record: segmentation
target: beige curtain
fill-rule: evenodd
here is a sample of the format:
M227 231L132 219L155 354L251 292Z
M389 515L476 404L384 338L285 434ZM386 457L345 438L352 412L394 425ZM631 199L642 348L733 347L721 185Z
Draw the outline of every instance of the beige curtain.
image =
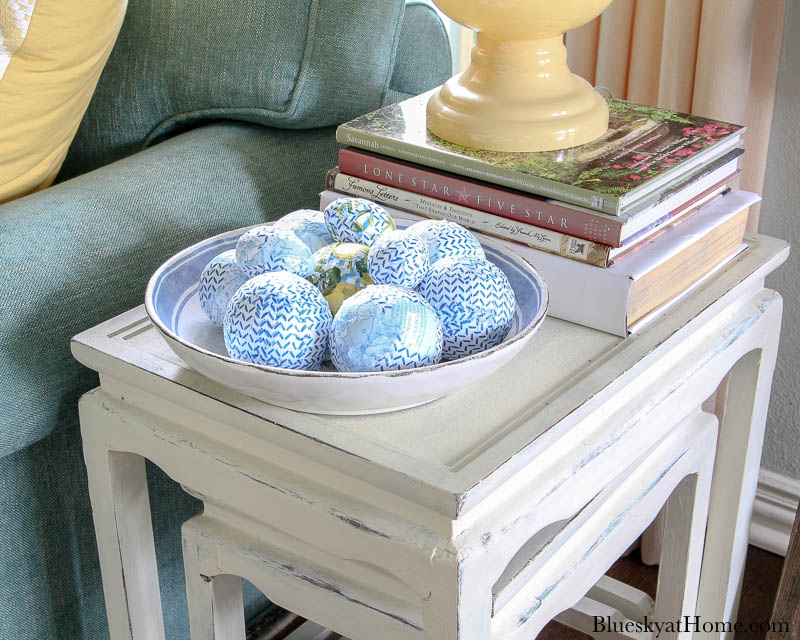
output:
M740 187L760 194L763 184L786 0L614 0L607 10L594 21L567 34L566 41L571 69L594 84L606 87L617 97L747 125ZM756 206L751 212L749 229L756 230L759 210Z

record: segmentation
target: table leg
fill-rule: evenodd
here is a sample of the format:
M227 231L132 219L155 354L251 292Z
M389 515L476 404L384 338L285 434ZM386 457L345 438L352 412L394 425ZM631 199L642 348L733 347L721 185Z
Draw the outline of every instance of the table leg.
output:
M138 455L109 450L102 436L108 433L112 416L89 394L80 401L81 423L84 452L105 597L111 640L163 640L165 637L144 458Z
M689 475L677 486L666 505L664 535L658 578L657 597L653 619L668 622L678 620L695 615L710 488L711 465L709 460L706 473ZM692 633L665 633L663 638L690 638Z
M758 476L771 381L776 355L779 327L772 327L775 335L763 349L751 351L739 360L730 371L723 399L719 441L713 476L709 516L698 601L697 613L703 622L720 622L735 621L740 588L748 542L749 527ZM705 637L720 637L718 633L700 633ZM731 632L721 636L733 637Z
M241 577L227 574L214 574L205 567L201 555L205 553L205 545L198 544L198 536L203 534L195 528L193 519L184 523L182 531L184 563L191 634L192 640L244 640L246 633L244 618L242 587Z

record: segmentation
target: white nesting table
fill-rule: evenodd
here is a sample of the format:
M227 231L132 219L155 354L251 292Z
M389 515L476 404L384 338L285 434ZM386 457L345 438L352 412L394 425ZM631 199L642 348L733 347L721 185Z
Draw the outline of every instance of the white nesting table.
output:
M748 236L748 249L637 335L623 339L551 318L517 358L486 381L428 405L385 415L356 417L310 415L274 407L238 394L193 372L165 346L140 306L73 338L75 358L100 373L101 386L81 399L81 425L112 640L156 640L164 637L143 459L148 458L205 503L204 519L265 544L273 580L264 591L274 601L352 638L498 639L511 636L493 614L523 599L530 561L547 541L537 531L555 532L631 464L667 441L672 429L703 406L715 409L720 425L696 612L706 621L735 619L782 311L781 296L764 287L764 278L788 257L788 245L772 238ZM479 593L459 593L457 586L465 575L479 574L493 587ZM370 611L367 628L354 623L362 609ZM564 498L549 504L546 497L557 489ZM284 558L303 558L305 572ZM236 589L224 580L217 595ZM475 600L466 626L466 600ZM596 592L616 591L605 582ZM635 606L617 608L636 616ZM339 585L330 576L348 578Z

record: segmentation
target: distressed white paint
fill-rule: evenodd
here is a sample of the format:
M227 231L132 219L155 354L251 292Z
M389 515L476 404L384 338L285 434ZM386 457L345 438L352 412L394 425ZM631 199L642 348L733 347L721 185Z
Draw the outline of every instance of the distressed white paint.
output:
M226 640L240 640L245 637L244 614L241 577L207 570L199 553L200 549L197 533L192 527L184 526L182 540L191 638L195 640L207 639Z
M654 607L654 601L649 595L624 583L604 575L587 594L587 598L601 602L619 612L624 618L632 620L643 620L645 616L652 618Z
M110 633L114 640L140 639L164 640L164 633L157 570L144 459L134 454L114 451L109 452L102 442L84 438L84 455L89 476L89 486L105 593ZM129 567L135 567L135 571L125 571Z
M733 613L744 554L781 312L781 297L763 287L763 278L785 259L788 248L778 240L749 238L749 249L643 332L625 340L549 318L522 354L485 383L423 407L377 417L328 417L297 413L251 400L193 373L158 339L139 307L75 338L72 349L78 359L100 372L101 387L82 398L81 414L112 638L157 639L161 620L157 597L126 599L125 586L153 584L154 573L141 497L146 491L143 474L125 472L137 455L149 458L205 502L203 531L220 526L216 557L197 557L207 578L217 575L248 575L258 565L258 584L272 600L355 640L422 637L445 639L498 637L511 606L520 607L542 572L526 571L527 559L517 555L536 532L554 521L571 520L557 544L536 562L561 549L583 549L590 522L606 522L634 494L635 484L615 485L624 467L638 461L629 474L642 482L654 468L648 461L731 372L718 446L727 456L717 459L712 484L708 537L717 543L704 552L698 613L710 620L728 619ZM580 588L588 591L607 559L624 551L686 474L676 474L658 485L640 516L624 518L590 570ZM697 569L694 552L679 553L688 531L677 526L675 544L666 545L678 559L671 584L680 584L665 601L671 611L692 606L683 595ZM217 589L213 578L210 586L193 591L218 602L217 611L239 611L230 583ZM112 489L120 476L131 479L124 491ZM693 511L681 490L680 512ZM465 584L482 584L485 588L466 591ZM119 533L128 524L137 535Z
M667 621L694 615L710 487L717 428L714 417L697 411L673 429L661 442L622 472L540 548L502 590L515 592L493 611L485 597L498 568L486 560L491 542L479 528L468 537L484 549L472 549L464 536L446 542L459 550L459 571L454 575L446 565L438 579L434 576L430 583L443 582L446 593L455 588L460 594L450 611L457 614L457 628L431 633L425 615L419 620L419 599L392 600L383 574L364 570L365 559L336 566L335 560L322 556L316 564L304 544L290 537L280 535L218 507L184 524L184 549L186 564L193 640L243 640L244 630L232 635L220 630L227 612L241 612L241 587L227 591L227 600L211 589L192 587L212 584L232 573L246 577L283 606L298 610L354 638L533 638L545 623L585 593L652 519L669 496L667 512L670 526L653 619ZM595 597L607 595L629 612L636 608L622 597L634 593L631 602L642 602L640 591L610 588L608 579L592 590ZM349 534L352 556L360 557L358 534ZM554 495L569 493L570 487L563 484ZM548 512L542 509L541 519L548 521ZM291 532L302 538L301 529ZM345 616L342 607L353 610ZM433 592L426 600L436 599ZM309 590L307 582L318 590Z

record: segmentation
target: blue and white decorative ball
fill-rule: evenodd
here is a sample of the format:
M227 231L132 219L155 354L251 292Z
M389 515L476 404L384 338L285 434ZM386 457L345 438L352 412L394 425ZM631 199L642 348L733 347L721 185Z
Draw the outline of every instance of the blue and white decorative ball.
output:
M317 288L303 278L285 271L264 273L249 280L232 297L224 318L224 340L230 357L257 364L293 369L310 369L319 367L326 353L332 316L327 303Z
M324 210L324 217L330 235L339 242L350 242L362 244L371 247L380 235L387 231L396 230L396 225L390 214L382 207L368 200L360 198L340 198L330 203Z
M314 269L314 262L311 250L296 234L289 230L272 225L263 225L249 230L240 237L236 246L236 259L242 269L250 278L271 271L287 271L303 277L309 275Z
M302 209L287 214L276 221L275 226L292 231L308 246L312 253L334 242L328 231L322 211L307 209Z
M400 230L385 232L375 242L369 250L368 261L368 269L371 278L378 284L391 284L413 289L417 286L427 272L430 266L427 248L419 236Z
M331 360L339 371L383 371L415 368L440 362L442 346L442 325L433 307L414 291L391 285L374 285L366 288L344 301L331 326L330 341Z
M445 220L427 220L418 222L408 227L407 231L420 237L427 246L431 265L441 259L449 257L470 256L485 258L485 253L476 237L469 231L461 225Z
M247 281L248 277L239 266L235 257L235 250L231 249L220 254L211 260L202 272L199 282L199 300L201 308L211 321L218 325L222 326L224 317L229 301L236 291Z
M420 294L433 306L442 322L444 338L442 358L448 360L464 357L490 348L500 343L506 336L511 326L515 311L515 295L504 273L495 265L481 258L472 257L443 258L434 263L418 287Z

